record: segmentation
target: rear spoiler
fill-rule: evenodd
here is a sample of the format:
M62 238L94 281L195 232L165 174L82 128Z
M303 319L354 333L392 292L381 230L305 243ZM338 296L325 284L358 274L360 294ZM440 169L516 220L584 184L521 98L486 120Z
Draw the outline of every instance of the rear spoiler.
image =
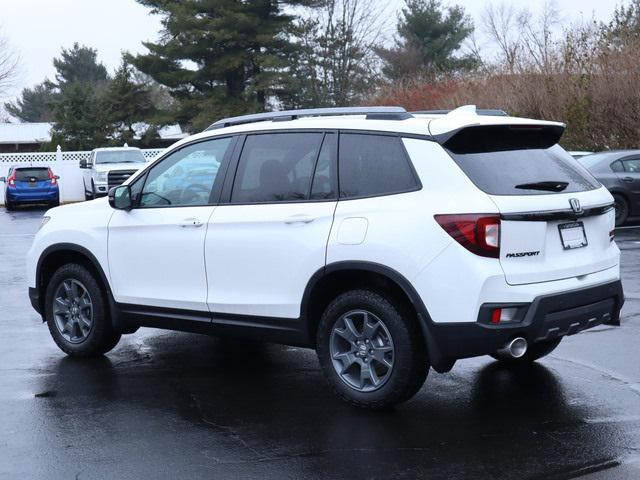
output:
M565 126L561 124L499 124L497 125L477 125L467 126L447 133L433 136L435 140L445 148L456 154L467 154L526 149L546 149L558 143L564 132Z

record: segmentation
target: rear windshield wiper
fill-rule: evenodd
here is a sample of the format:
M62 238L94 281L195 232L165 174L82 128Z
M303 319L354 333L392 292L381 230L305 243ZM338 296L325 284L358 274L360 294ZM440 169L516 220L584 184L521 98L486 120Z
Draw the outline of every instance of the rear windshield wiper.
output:
M558 192L565 190L569 184L568 182L556 181L542 181L538 182L520 184L515 186L516 189L521 189L536 190Z

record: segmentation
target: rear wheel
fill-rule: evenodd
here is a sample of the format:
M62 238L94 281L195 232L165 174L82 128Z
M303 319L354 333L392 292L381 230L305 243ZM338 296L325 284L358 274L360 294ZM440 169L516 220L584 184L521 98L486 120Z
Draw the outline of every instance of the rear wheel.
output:
M45 315L49 330L54 340L61 350L71 356L80 357L99 356L113 349L120 339L120 335L114 331L106 312L106 304L104 294L99 284L92 274L83 266L76 264L66 264L59 268L52 276L47 287L45 297Z
M617 194L613 194L614 199L615 217L615 227L622 226L627 221L629 214L629 205L625 198Z
M7 211L11 211L14 210L15 207L13 203L8 200L5 200L5 207Z
M559 337L554 339L538 342L530 345L524 355L518 358L515 358L497 353L490 355L494 358L499 361L511 364L524 364L533 362L549 354L556 349L556 348L560 343L563 337Z
M317 353L326 378L333 389L341 398L358 407L377 409L388 407L407 400L417 393L425 381L429 367L425 348L420 331L413 318L405 314L387 298L368 290L353 290L340 295L330 303L322 316L317 335Z

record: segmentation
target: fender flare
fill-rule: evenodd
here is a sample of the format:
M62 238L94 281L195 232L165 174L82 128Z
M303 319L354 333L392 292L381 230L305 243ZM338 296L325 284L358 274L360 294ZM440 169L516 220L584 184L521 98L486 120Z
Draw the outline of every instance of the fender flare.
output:
M438 345L436 327L423 301L409 280L394 269L378 263L365 261L340 261L329 264L315 272L308 282L304 292L301 304L301 317L305 318L313 289L322 278L334 272L352 270L375 273L383 276L398 285L411 303L417 314L418 321L424 340L431 365L435 370L440 372L449 371L453 365L453 360L446 358L442 353Z
M44 320L44 309L42 304L44 301L44 292L42 290L43 285L41 284L42 266L44 262L52 253L63 251L72 251L81 255L87 259L98 273L101 282L105 288L111 321L114 328L117 332L124 333L132 333L138 329L127 325L114 299L109 281L100 263L94 255L86 248L80 245L72 243L57 243L49 246L43 250L38 260L36 268L36 286L37 294L40 299L42 316Z

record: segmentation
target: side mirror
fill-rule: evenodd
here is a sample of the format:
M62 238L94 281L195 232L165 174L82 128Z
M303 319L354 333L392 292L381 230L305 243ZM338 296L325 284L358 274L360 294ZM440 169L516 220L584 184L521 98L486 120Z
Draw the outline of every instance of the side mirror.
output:
M2 183L6 182L6 177L2 176L1 178L0 176L0 182L4 182Z
M120 210L131 210L133 206L131 195L131 190L129 185L120 185L109 190L108 197L109 203L112 208Z
M60 176L58 175L54 175L54 178L57 180L61 179L60 178Z
M90 164L84 159L81 159L79 163L79 168L80 168L84 169L89 168Z

